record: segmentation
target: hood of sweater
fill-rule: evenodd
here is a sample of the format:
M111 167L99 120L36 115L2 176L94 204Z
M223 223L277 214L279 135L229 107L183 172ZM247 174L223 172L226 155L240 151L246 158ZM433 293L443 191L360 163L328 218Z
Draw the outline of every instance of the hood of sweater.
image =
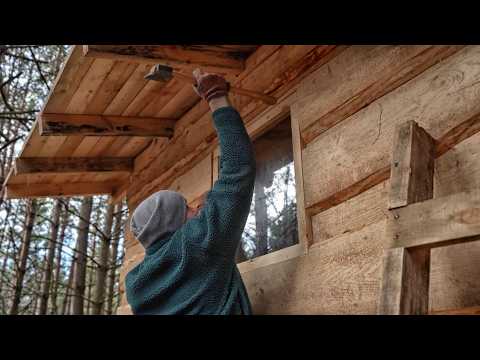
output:
M165 242L185 223L187 214L187 204L185 198L179 193L173 191L164 190L155 193L140 203L133 213L130 224L134 236L138 239L145 249L148 249L151 245L155 243L156 247Z

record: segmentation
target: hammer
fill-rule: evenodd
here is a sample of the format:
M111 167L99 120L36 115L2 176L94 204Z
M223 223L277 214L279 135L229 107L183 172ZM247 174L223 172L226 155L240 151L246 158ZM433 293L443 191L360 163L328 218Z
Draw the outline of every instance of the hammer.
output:
M173 76L185 82L195 85L197 81L192 77L175 71L172 67L164 65L156 64L144 78L148 80L161 81L169 81ZM230 86L230 91L234 93L247 96L253 98L261 100L267 104L272 105L277 104L277 99L271 96L261 93L254 91Z

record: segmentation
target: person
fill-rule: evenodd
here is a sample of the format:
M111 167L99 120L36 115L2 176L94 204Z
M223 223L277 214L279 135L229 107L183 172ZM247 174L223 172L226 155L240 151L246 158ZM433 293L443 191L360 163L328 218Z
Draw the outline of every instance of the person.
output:
M179 193L171 191L160 191L145 199L133 212L130 223L133 234L145 248L145 258L127 274L125 283L127 300L134 314L179 314L248 315L252 313L250 301L245 287L235 262L235 256L247 219L252 199L255 177L255 159L253 147L239 112L231 106L228 98L229 84L222 76L206 74L197 69L193 73L196 80L195 91L209 104L221 151L219 176L212 189L208 193L203 207L198 210L188 207L185 198Z

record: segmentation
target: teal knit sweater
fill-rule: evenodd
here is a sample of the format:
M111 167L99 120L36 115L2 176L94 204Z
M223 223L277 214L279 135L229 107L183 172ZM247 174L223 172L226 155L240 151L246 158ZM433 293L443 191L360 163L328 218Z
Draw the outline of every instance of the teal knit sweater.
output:
M219 139L221 152L219 177L206 199L205 205L197 216L189 220L169 238L159 239L147 248L144 260L129 272L126 277L126 296L134 314L251 314L251 307L246 290L235 262L235 256L247 219L252 199L255 175L255 159L252 145L239 113L231 107L217 109L212 115Z

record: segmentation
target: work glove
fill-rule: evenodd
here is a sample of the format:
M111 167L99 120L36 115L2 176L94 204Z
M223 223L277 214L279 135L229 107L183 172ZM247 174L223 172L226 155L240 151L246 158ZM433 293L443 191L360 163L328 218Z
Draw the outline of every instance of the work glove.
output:
M193 86L195 91L200 97L204 99L208 102L213 99L220 97L227 96L230 88L230 84L222 77L218 75L212 74L205 74L199 69L193 70L193 75L197 83Z

